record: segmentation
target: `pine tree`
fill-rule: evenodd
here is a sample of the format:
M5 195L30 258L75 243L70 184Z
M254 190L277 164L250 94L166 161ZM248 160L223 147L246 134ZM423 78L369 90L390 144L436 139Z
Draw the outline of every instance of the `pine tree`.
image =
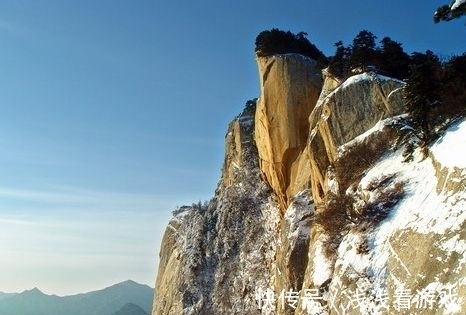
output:
M358 34L353 40L352 51L350 58L350 62L353 67L357 66L361 66L364 68L368 65L373 65L377 63L377 57L376 43L375 41L377 37L372 33L366 30L361 30Z
M389 75L395 77L399 79L403 79L407 77L408 73L408 67L410 63L410 58L408 54L403 51L402 44L395 41L388 37L384 37L380 42L381 43L380 52L380 68L385 71Z
M434 14L434 21L435 23L439 23L441 21L450 21L454 19L456 19L464 15L466 15L466 1L462 0L455 0L457 1L452 1L450 5L446 5L446 4L439 7L437 9Z
M342 79L348 75L350 69L349 60L351 53L351 48L344 46L341 40L334 44L335 48L336 46L336 51L329 64L329 71L334 75Z
M432 116L431 114L433 107L439 104L439 72L441 68L439 58L428 50L425 54L417 53L413 54L412 59L414 62L409 68L409 75L405 89L407 111L410 117L410 123L415 135L419 141L419 146L426 155L427 146L433 138L432 121Z
M258 56L262 57L277 54L298 53L318 61L322 66L326 66L327 62L326 56L314 45L306 38L307 33L301 32L296 35L289 31L284 31L274 28L271 30L263 31L256 37L255 46L255 51Z
M443 76L442 77L440 93L441 99L441 105L436 111L440 119L454 118L460 115L465 115L466 113L466 53L459 56L454 56L444 64Z

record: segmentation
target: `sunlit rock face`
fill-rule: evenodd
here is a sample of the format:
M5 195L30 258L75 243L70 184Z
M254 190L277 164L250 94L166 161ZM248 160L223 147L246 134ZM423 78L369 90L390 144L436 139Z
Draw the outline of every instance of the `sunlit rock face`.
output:
M374 74L364 73L350 78L331 91L325 89L326 94L321 97L310 117L310 130L308 152L311 168L312 193L316 202L321 202L329 188L327 182L326 173L328 166L337 160L339 147L370 129L380 120L404 113L403 92L404 82ZM328 77L327 81L334 82L332 78Z
M306 177L300 176L300 168L306 167L307 163L301 161L301 156L306 146L309 130L309 116L315 106L322 87L321 69L317 66L317 62L309 58L296 54L289 54L266 57L258 57L257 62L259 70L261 93L257 106L255 129L255 138L259 155L261 169L266 179L278 197L281 206L284 210L288 205L291 197L308 184Z
M313 60L295 54L258 58L262 92L256 104L249 103L245 110L230 123L225 138L225 158L221 177L214 196L209 202L182 207L175 211L163 238L152 314L294 314L464 314L466 310L466 272L464 254L466 250L466 162L457 149L466 147L466 122L456 122L430 149L426 159L421 153L414 153L414 162L404 163L403 150L397 140L402 131L395 122L404 111L403 82L373 73L363 73L341 82L325 71L321 71Z

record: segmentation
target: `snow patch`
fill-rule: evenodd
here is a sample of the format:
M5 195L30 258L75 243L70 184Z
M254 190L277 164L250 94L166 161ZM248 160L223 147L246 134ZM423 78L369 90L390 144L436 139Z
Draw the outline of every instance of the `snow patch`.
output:
M455 268L454 272L459 272L463 267L466 263L466 241L462 239L459 238L459 235L455 235L455 236L451 238L446 241L442 242L439 246L441 249L449 253L456 252L460 258L459 259L457 268Z
M396 229L403 229L410 228L415 231L423 234L432 233L442 234L450 230L454 231L458 229L466 219L466 212L462 211L466 206L466 192L461 192L456 195L456 200L447 200L446 195L438 195L436 191L437 180L431 159L428 158L421 161L409 163L404 162L400 151L388 155L371 169L361 181L361 187L367 186L372 181L377 178L392 174L397 174L395 181L407 183L404 188L406 195L393 210L393 217L383 223L380 227L380 233L386 234L390 234Z
M403 81L395 78L382 75L378 74L376 74L377 79L380 81L392 81L400 83L404 85L407 83Z
M329 259L326 257L324 247L325 240L328 236L323 234L318 237L316 244L313 262L314 269L312 279L315 286L320 286L326 281L331 278L333 271L332 265Z
M367 73L363 73L361 74L355 75L350 77L345 81L342 84L339 88L340 89L344 89L353 84L355 84L364 81L368 81L372 80L372 77Z
M339 261L337 261L336 267L339 266L344 270L347 270L349 273L349 278L354 277L355 279L362 278L366 275L366 271L370 264L369 256L365 254L360 252L361 245L366 242L363 235L359 233L349 233L342 241L339 247L338 253Z
M400 83L404 85L406 84L406 83L400 80L390 77L381 75L374 72L363 72L365 73L358 74L350 77L345 81L342 84L339 88L344 89L349 86L363 81L371 81L375 79L375 80L382 81L392 81Z
M444 166L451 168L455 167L462 168L466 168L466 160L461 152L458 152L458 148L466 148L466 119L461 121L457 122L450 126L445 134L432 146L431 151L435 157L435 159L439 162Z

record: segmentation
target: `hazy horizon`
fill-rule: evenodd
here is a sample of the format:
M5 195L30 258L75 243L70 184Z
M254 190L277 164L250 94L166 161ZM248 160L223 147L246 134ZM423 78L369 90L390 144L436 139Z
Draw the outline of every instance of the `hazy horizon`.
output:
M94 292L99 291L110 288L114 286L115 286L129 282L134 282L139 285L146 286L153 290L155 289L153 285L152 286L148 284L140 283L136 281L129 279L115 283L109 284L103 287L94 289L89 291L82 292L78 292L64 295L59 295L57 294L44 292L40 287L34 287L22 290L23 291L17 292L6 292L0 291L1 294L19 294L32 291L34 290L38 290L44 294L49 295L61 297L65 297L70 296Z

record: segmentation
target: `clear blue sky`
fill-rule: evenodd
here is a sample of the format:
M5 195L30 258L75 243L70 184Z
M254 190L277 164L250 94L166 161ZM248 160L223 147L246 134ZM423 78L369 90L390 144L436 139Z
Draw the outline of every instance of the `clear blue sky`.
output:
M37 287L48 293L67 294L97 289L128 278L154 286L159 242L171 212L176 206L211 198L218 180L224 152L223 140L228 122L240 111L247 100L258 96L259 88L253 49L256 35L261 31L274 27L295 32L306 31L309 39L328 55L334 53L333 44L340 39L348 44L361 29L368 29L381 39L386 35L402 43L407 52L431 50L444 56L466 51L466 28L464 19L436 25L432 22L432 11L449 0L429 1L244 1L209 0L205 1L111 0L18 0L0 2L0 270L0 291L15 292Z

